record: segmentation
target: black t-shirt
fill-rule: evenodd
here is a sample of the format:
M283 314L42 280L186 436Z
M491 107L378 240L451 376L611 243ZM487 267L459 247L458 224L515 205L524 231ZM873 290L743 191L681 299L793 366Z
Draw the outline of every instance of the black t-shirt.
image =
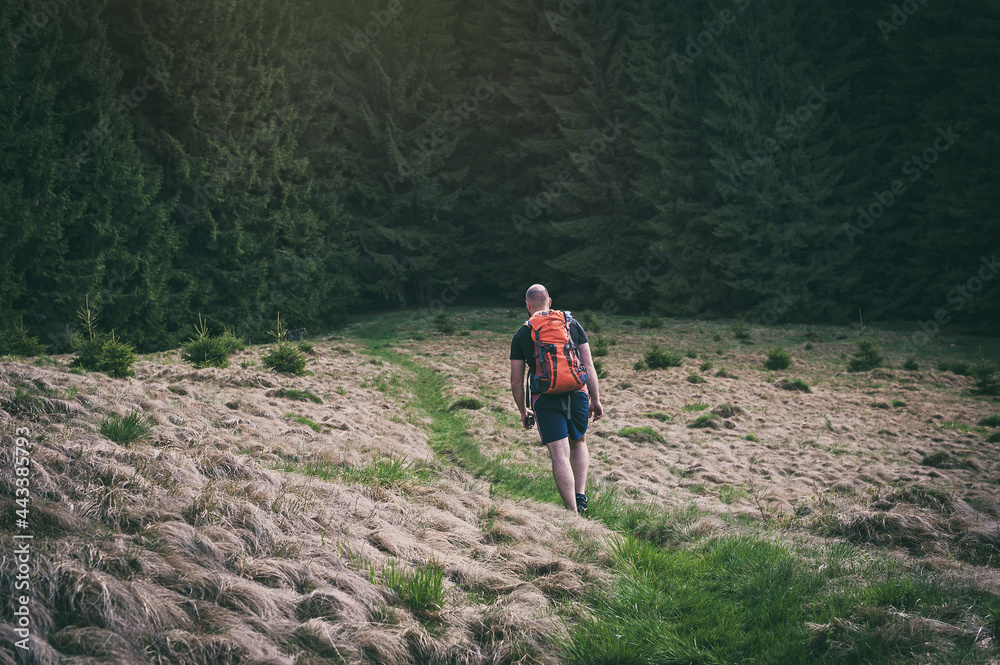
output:
M526 364L526 370L532 374L535 372L534 343L531 333L531 328L526 324L521 326L512 338L510 356L510 360L523 360ZM570 323L570 335L573 342L577 347L590 342L581 324L573 317Z

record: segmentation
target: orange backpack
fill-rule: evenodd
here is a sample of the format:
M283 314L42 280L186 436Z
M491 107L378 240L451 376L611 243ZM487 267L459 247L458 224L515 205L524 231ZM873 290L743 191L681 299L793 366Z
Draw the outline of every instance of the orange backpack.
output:
M530 384L532 394L552 394L573 392L584 387L588 379L588 374L581 361L577 347L573 342L570 332L570 323L572 319L570 313L557 310L545 310L534 313L524 325L529 325L534 346L535 372Z

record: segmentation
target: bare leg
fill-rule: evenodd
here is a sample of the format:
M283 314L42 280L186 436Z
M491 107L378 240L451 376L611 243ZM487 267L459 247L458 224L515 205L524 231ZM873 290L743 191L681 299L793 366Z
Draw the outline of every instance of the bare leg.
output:
M570 447L568 437L547 444L552 464L552 469L557 488L567 510L576 513L576 502L574 490L576 483L574 476L574 470L570 458Z
M575 481L575 492L581 494L585 494L589 462L589 453L584 434L579 440L573 440L569 442L570 454L570 462Z

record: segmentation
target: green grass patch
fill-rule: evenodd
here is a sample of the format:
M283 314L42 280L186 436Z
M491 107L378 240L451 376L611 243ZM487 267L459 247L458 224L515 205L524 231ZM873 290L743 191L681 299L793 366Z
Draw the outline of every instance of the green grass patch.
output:
M675 546L689 540L689 528L705 515L693 505L668 511L657 509L647 504L639 504L626 501L619 495L617 486L613 484L597 484L590 491L588 511L588 518L597 519L614 531L632 534L650 543L663 546Z
M468 410L476 410L480 409L485 405L479 400L472 397L464 397L466 398L461 398L455 401L449 406L449 410L453 411L461 409Z
M301 416L290 412L283 415L285 417L297 423L308 427L317 432L321 432L323 429L323 425L319 424L304 416Z
M638 442L663 442L662 437L652 427L646 426L640 427L630 427L622 428L618 433L619 436Z
M792 664L827 662L888 665L914 658L921 662L988 662L989 654L979 653L971 640L958 642L945 661L926 660L938 652L940 636L928 627L926 621L908 619L906 613L954 624L963 619L973 626L991 618L997 603L986 595L951 589L930 575L894 564L861 563L855 547L836 545L811 555L817 560L805 562L783 545L746 535L719 537L692 549L663 547L626 531L611 547L612 568L621 571L617 585L593 588L586 599L597 611L573 626L565 643L565 662L575 665L598 663L673 664L771 663Z
M361 383L361 387L366 388L373 388L382 393L389 396L398 397L400 392L400 378L395 374L387 372L381 372L366 379ZM380 367L382 361L378 361Z
M682 411L691 412L695 412L704 410L708 408L708 404L697 402L696 403L686 404L682 407Z
M784 379L776 383L776 386L784 390L811 393L811 388L807 383L800 379L796 379L788 380Z
M688 424L688 428L706 428L711 427L715 424L714 420L719 417L714 413L707 413L699 416Z
M405 605L415 612L422 619L437 620L445 602L447 591L443 586L444 568L433 556L428 562L419 565L412 569L405 567L394 559L381 566L365 558L360 552L355 552L344 546L338 546L338 555L372 584L378 584L393 591Z
M316 462L297 462L287 461L279 462L274 468L278 470L310 476L329 481L339 481L349 484L357 484L375 487L400 488L419 479L419 474L411 462L402 457L393 455L380 455L375 457L366 465L357 466L330 461Z
M938 426L944 429L966 433L973 433L983 435L987 435L991 432L984 427L974 426L969 425L969 424L956 421L941 421Z
M657 420L661 422L670 422L675 418L671 415L664 412L650 412L643 414L643 417Z
M5 410L12 415L37 415L45 412L45 407L43 401L34 390L23 387L17 387L13 393L3 398L3 402Z
M406 606L425 618L436 617L444 605L446 592L443 586L444 567L433 558L430 561L411 570L407 570L392 560L381 571L382 585L396 592Z
M361 467L348 467L344 473L344 478L348 483L384 486L391 486L413 481L417 478L417 474L411 462L400 456L388 455L374 458L368 465Z
M920 464L923 466L928 466L941 469L964 469L977 471L981 469L976 463L970 460L954 456L946 451L938 451L922 457Z
M302 390L286 388L282 388L273 392L272 395L277 397L301 401L310 401L319 404L323 403L322 398L308 390Z
M382 345L381 340L368 338L366 342L366 352L394 364L414 374L409 387L416 401L416 405L431 417L429 444L438 456L475 475L490 480L494 494L537 500L561 505L561 501L550 473L545 471L512 467L504 462L484 453L479 441L468 432L468 422L463 410L450 411L448 402L444 396L448 393L445 378L430 368L420 365Z
M742 408L727 402L726 402L714 408L712 412L724 418L731 418L744 413Z
M992 415L980 419L977 423L978 426L987 427L1000 427L1000 415Z
M759 437L755 434L751 432L746 434L743 438L745 440L753 442L759 442Z
M775 545L742 538L726 538L701 551L669 550L627 533L611 547L615 568L623 571L621 583L608 590L594 590L590 600L605 609L592 620L584 620L572 628L566 646L567 662L574 665L597 663L671 663L804 662L806 658L803 597L814 596L824 583L818 575L799 571L791 554Z
M132 411L124 416L115 414L103 418L100 424L99 430L102 435L120 445L125 446L148 439L152 432L153 423L148 417L138 411Z
M722 484L719 488L719 497L722 502L727 505L734 503L740 499L744 499L749 498L749 494L747 493L746 489L739 485Z

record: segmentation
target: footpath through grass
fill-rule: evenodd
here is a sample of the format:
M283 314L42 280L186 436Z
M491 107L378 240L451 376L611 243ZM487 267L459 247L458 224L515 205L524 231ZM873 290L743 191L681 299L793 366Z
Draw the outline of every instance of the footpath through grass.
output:
M793 546L779 541L777 532L744 528L737 534L704 538L694 525L706 515L693 507L672 512L626 502L611 487L594 490L588 515L621 534L610 549L617 582L608 588L594 588L583 598L586 608L562 606L574 619L559 662L574 664L698 664L749 663L770 665L808 663L888 664L913 662L983 664L996 661L997 648L980 646L986 637L995 637L999 627L1000 599L972 589L951 585L921 569L846 544ZM416 404L432 418L430 445L440 457L490 481L492 493L562 505L549 473L524 474L484 455L479 444L468 432L464 415L449 408L444 377L384 345L391 335L378 336L366 330L367 352L413 372Z
M367 353L410 371L415 379L410 387L417 401L416 406L432 417L429 445L440 457L473 474L491 481L491 493L516 498L528 498L544 502L561 504L561 500L555 487L548 475L542 473L527 475L483 454L481 445L467 431L468 422L462 410L453 410L445 395L446 381L437 372L391 350L377 340L367 340Z

